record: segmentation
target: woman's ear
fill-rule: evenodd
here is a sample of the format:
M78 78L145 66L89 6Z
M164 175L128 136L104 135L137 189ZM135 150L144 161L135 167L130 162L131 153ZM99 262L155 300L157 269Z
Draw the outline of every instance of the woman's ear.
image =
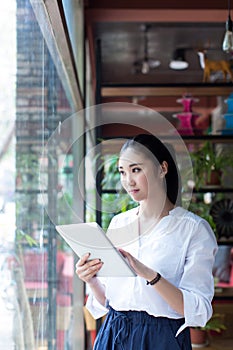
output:
M167 175L168 169L168 163L165 161L163 161L160 166L161 171L160 175L161 173L161 177L165 177L166 173Z

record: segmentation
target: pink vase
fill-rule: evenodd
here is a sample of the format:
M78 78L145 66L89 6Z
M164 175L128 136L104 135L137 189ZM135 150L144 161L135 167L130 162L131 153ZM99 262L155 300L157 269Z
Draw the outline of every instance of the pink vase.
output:
M184 108L183 112L178 113L173 116L179 119L179 125L177 128L180 134L183 135L195 135L203 133L195 127L196 123L196 121L199 117L200 115L192 111L192 106L193 102L197 101L197 100L190 96L185 96L181 99L177 100L177 102L181 102L182 103Z

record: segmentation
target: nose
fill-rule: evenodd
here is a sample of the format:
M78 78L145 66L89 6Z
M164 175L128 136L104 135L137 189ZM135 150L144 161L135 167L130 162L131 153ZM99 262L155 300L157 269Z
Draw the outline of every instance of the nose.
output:
M136 182L135 181L134 176L130 173L129 175L128 173L125 180L127 181L125 181L128 186L134 186Z

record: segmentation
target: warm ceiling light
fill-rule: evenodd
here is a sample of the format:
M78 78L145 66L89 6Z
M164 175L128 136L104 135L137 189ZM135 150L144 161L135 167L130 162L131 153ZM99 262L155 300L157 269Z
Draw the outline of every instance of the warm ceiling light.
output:
M176 49L174 52L173 58L170 63L169 66L171 69L176 70L183 70L187 68L188 68L189 64L185 59L184 55L185 51L184 49Z
M226 22L226 31L225 33L223 42L222 47L223 51L228 52L233 52L233 39L232 26L232 22L230 12L230 0L228 0L228 18Z

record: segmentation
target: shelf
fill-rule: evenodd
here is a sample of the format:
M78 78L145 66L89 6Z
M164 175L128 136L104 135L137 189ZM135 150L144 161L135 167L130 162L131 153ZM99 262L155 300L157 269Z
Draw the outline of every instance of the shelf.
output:
M200 143L200 141L210 141L214 143L232 143L233 145L233 135L213 135L207 134L209 135L185 135L181 136L183 140L186 144L193 143ZM118 153L126 139L130 138L128 137L130 136L122 136L120 137L116 136L112 136L108 137L106 136L102 138L103 142L102 143L102 150L103 154L111 154ZM176 135L160 135L160 139L164 141L165 142L173 142L175 146L175 142L177 139L180 143L180 138Z
M229 300L233 299L233 288L231 287L215 287L215 291L214 298L215 300L219 300L224 298L225 299L231 299Z
M184 94L191 94L197 96L227 96L233 92L233 83L198 83L200 84L192 83L188 84L175 84L163 85L165 84L156 85L152 84L148 85L138 84L139 85L119 84L108 84L102 85L101 92L101 97L124 97L131 96L129 97L142 96L181 96Z
M231 238L229 239L220 239L217 241L218 245L231 246L233 246L233 239ZM233 297L233 292L232 295Z
M206 187L201 188L197 190L198 189L193 189L193 193L205 193L209 192L216 193L233 193L233 188L229 188L219 187L215 186L217 187L206 186Z
M205 134L201 135L181 135L181 138L187 143L191 142L193 143L197 142L198 144L200 141L207 142L205 141L210 141L214 143L232 143L233 145L233 134L226 135L216 134L215 135L209 134ZM177 136L175 135L161 135L160 138L165 141L172 141L177 139Z
M112 189L102 189L102 194L119 194L119 191ZM121 191L121 195L123 193L126 193L126 191Z
M232 350L233 348L232 346L233 342L233 338L225 339L215 339L217 336L214 338L213 336L210 343L207 347L199 347L198 349L201 350ZM193 350L195 350L197 349L196 347L192 347Z
M205 134L201 135L185 135L179 136L184 140L191 141L195 140L198 141L203 141L207 140L212 141L223 141L232 142L233 144L233 134L225 135L227 134L221 135L223 134ZM128 136L121 135L120 137L118 136L106 136L102 137L102 140L105 141L118 141L122 142L126 139L128 139L132 137ZM177 139L177 135L159 135L159 137L163 140L172 140Z
M233 134L225 135L213 135L210 134L206 135L197 135L189 136L183 135L182 138L185 141L199 142L200 141L209 141L221 143L233 143Z
M48 192L47 190L33 189L27 189L29 190L23 189L17 189L16 188L15 193L22 194L39 194L43 193L43 194Z
M205 187L207 188L202 188L198 190L193 189L193 193L204 193L208 192L219 193L233 193L233 188L229 188L215 187ZM117 194L120 192L114 189L102 189L102 193L105 194ZM125 191L121 190L120 193L126 193Z

